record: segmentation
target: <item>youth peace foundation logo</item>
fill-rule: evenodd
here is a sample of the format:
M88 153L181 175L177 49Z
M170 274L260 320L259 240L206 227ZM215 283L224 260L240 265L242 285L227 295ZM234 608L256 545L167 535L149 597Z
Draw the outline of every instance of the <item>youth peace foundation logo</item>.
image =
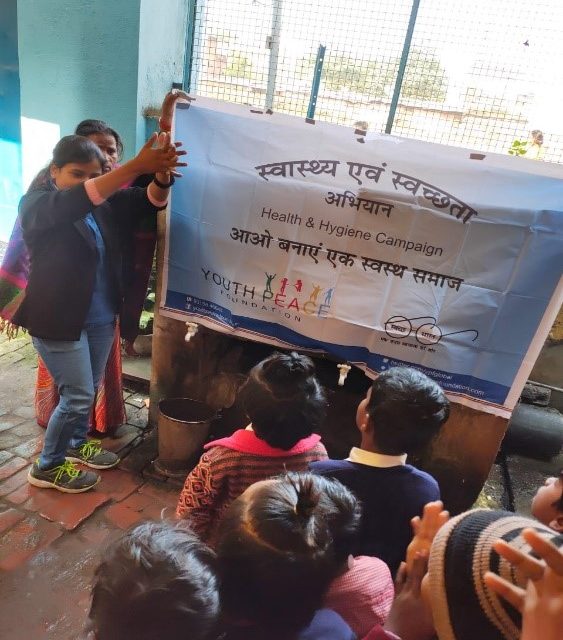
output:
M323 319L328 317L334 299L335 285L320 284L301 278L292 278L288 275L280 275L276 273L263 272L264 280L258 275L252 280L253 273L244 281L233 280L230 276L215 272L210 268L200 267L210 297L212 288L219 292L214 301L187 296L185 298L184 309L192 312L201 307L213 307L214 311L221 310L219 296L224 297L230 304L226 307L230 313L234 309L233 305L275 314L282 314L285 319L301 322L302 315Z

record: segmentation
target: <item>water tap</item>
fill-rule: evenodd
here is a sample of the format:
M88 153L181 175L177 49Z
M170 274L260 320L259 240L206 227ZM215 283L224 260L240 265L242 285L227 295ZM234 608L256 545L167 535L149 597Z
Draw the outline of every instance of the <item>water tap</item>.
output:
M186 322L187 332L185 336L185 341L188 342L192 339L193 335L194 337L198 331L199 327L200 326L196 323L192 322Z
M351 366L346 364L340 364L336 366L339 370L340 374L339 378L338 383L339 386L343 386L347 377L348 374L351 369Z

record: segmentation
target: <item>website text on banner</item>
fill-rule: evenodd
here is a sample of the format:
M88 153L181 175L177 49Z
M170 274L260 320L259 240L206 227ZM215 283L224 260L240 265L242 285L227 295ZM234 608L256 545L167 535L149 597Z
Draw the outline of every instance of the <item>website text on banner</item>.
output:
M563 252L563 181L560 168L523 159L495 156L472 160L469 151L376 134L363 135L346 128L199 98L176 109L176 136L188 142L190 165L183 179L176 181L169 213L163 315L194 321L219 331L276 345L324 352L374 373L398 364L416 366L440 383L454 400L504 416L510 412L561 303Z

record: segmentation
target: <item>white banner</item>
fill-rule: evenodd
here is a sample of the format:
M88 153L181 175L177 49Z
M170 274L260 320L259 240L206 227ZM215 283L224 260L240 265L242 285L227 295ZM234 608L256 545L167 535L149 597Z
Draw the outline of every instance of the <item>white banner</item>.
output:
M439 382L452 399L508 417L560 306L563 298L563 170L558 166L497 155L473 154L469 151L378 134L364 134L346 128L199 98L176 110L176 136L189 149L189 166L174 187L168 222L167 254L162 313L183 320L192 320L219 331L288 348L323 352L374 373L399 363L417 367Z

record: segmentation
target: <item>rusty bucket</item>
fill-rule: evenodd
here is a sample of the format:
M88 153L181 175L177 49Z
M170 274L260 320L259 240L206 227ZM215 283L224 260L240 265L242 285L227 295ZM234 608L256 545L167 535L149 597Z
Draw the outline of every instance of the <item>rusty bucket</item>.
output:
M159 401L158 422L158 448L159 456L155 464L158 471L168 476L185 476L196 463L205 442L209 435L211 422L218 417L215 410L203 402L188 398L172 398Z

